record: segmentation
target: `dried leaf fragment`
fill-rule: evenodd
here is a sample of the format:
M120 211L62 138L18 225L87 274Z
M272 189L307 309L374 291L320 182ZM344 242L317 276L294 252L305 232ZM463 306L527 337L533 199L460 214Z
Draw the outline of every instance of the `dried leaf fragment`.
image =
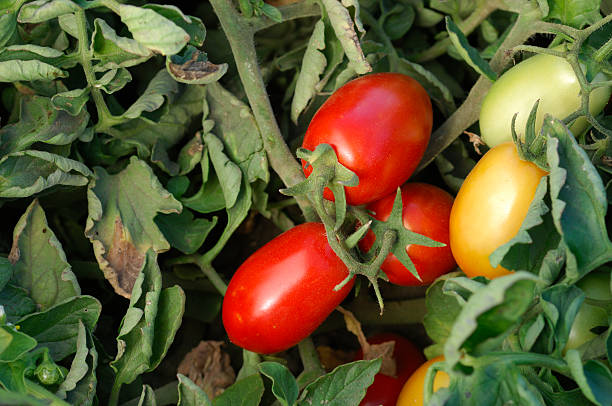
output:
M204 391L211 399L221 394L229 386L235 381L236 377L235 372L231 366L229 355L221 350L222 341L201 341L198 346L188 353L178 367L178 373L185 375Z

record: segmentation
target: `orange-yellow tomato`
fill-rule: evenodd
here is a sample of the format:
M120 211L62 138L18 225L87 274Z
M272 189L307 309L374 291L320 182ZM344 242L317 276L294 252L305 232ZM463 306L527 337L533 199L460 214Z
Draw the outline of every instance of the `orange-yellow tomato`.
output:
M425 377L428 369L433 363L444 360L444 356L438 356L428 361L419 367L410 377L405 383L399 396L396 406L422 406L424 403L424 389ZM434 392L442 388L448 387L450 378L444 371L438 371L434 378L433 390Z
M480 160L465 180L453 204L450 217L450 244L453 255L459 266L469 277L482 276L492 279L511 272L500 265L493 269L489 261L490 254L515 236L524 220L540 180L547 173L530 162L521 160L513 143L503 143L489 150Z

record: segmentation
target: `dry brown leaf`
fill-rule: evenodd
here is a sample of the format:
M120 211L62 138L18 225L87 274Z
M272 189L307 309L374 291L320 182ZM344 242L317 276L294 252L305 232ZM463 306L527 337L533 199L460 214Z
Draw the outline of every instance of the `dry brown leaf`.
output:
M178 368L178 373L185 375L201 388L211 399L221 394L229 386L235 381L236 377L235 372L231 366L229 355L221 350L222 341L201 341L200 344L186 355Z
M322 345L316 347L317 352L319 356L320 361L326 372L330 372L337 367L343 364L350 362L354 360L354 351L346 351L332 348L328 346Z

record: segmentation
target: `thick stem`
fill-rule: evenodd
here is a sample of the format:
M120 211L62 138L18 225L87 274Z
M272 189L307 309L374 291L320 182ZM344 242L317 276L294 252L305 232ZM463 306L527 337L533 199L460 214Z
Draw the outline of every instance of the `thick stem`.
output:
M212 266L209 262L207 262L203 257L199 257L197 261L197 265L199 266L202 271L222 296L224 296L227 290L227 285Z
M610 38L606 43L593 54L593 59L598 62L600 63L607 59L612 53L612 38Z
M494 11L499 8L501 4L499 1L487 0L482 0L472 14L467 18L457 24L460 30L467 36L472 32ZM422 63L436 58L444 54L447 48L452 43L448 37L437 42L433 46L422 52L415 55L412 59L417 62Z
M307 337L301 341L298 345L299 354L304 368L304 372L313 372L319 375L323 375L325 372L320 362L319 357L311 337Z
M212 0L210 1L230 44L241 80L258 126L270 164L288 188L305 180L301 167L290 151L281 134L260 72L257 57L253 40L254 32L252 28L239 14L230 0ZM316 219L311 203L305 198L301 197L296 199L306 219L311 222Z
M492 83L488 78L481 76L471 90L463 104L432 134L430 142L417 171L421 170L434 160L437 155L451 144L465 130L477 121L483 99ZM527 40L530 36L542 29L537 20L540 16L539 12L532 12L519 15L512 29L491 60L490 64L493 70L499 73L511 60L511 55L507 50L511 49Z

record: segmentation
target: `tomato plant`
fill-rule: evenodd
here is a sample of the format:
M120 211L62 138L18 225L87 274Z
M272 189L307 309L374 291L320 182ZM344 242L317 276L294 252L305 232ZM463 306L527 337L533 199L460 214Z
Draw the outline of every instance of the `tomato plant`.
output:
M424 388L425 378L427 371L432 364L445 360L441 355L428 361L421 365L409 378L404 385L401 391L397 402L397 406L420 406L424 405ZM434 383L433 388L434 392L442 388L449 386L449 375L442 371L439 371L434 378Z
M333 147L340 163L355 173L359 178L359 186L345 188L348 204L357 205L371 202L391 193L409 178L420 161L429 140L432 126L432 108L429 96L418 82L406 75L390 73L381 73L364 76L349 82L333 93L319 109L309 124L302 147L313 151L318 144L326 143ZM303 163L305 175L311 174L312 168ZM325 197L332 200L331 192L326 191Z
M436 241L447 244L443 247L427 247L416 245L411 245L405 248L422 280L420 281L410 273L392 253L387 256L381 267L392 283L405 286L412 286L429 284L439 276L453 269L456 265L449 245L449 221L453 200L452 196L444 190L432 185L421 183L407 183L401 187L402 202L403 206L402 217L404 227L412 231L426 236ZM395 197L395 192L383 198L369 204L366 208L373 213L373 217L382 221L386 221L391 213ZM376 238L373 232L369 231L361 241L359 245L362 250L367 251L371 248Z
M572 326L566 346L565 350L573 349L577 348L598 336L591 330L597 327L606 327L609 325L607 308L612 304L612 296L610 284L611 275L610 270L592 272L579 281L576 285L584 291L585 295L585 299L581 306Z
M405 382L410 376L425 360L420 350L411 342L402 336L392 333L379 333L367 339L370 344L379 344L390 341L395 341L393 356L396 363L396 376L389 376L382 373L375 374L374 382L368 388L365 396L361 401L360 406L395 406L399 394ZM360 350L355 359L363 359L363 352Z
M482 140L489 146L493 147L504 142L512 141L511 126L513 115L518 112L515 127L518 135L523 131L533 104L539 99L539 104L536 119L536 133L540 130L545 114L550 114L562 120L578 109L581 103L580 84L570 64L563 58L551 55L538 54L521 62L508 70L492 85L483 102L479 120ZM612 86L604 86L596 89L590 94L589 107L591 114L598 115L606 105L612 92ZM587 127L588 123L584 117L580 117L569 127L575 135L581 134ZM606 74L598 73L592 82L606 81Z
M312 333L347 295L353 285L352 281L336 292L332 289L348 275L346 267L334 253L328 245L323 225L319 223L304 223L289 230L269 242L249 257L239 268L230 281L223 303L222 315L225 328L231 341L237 345L254 352L263 353L274 353L287 349Z
M509 241L518 231L524 219L541 177L547 173L534 164L520 159L514 143L503 143L489 150L479 161L466 178L457 195L450 214L450 245L455 259L460 268L469 276L484 276L491 279L509 273L500 265L493 269L489 261L490 254L501 245Z

